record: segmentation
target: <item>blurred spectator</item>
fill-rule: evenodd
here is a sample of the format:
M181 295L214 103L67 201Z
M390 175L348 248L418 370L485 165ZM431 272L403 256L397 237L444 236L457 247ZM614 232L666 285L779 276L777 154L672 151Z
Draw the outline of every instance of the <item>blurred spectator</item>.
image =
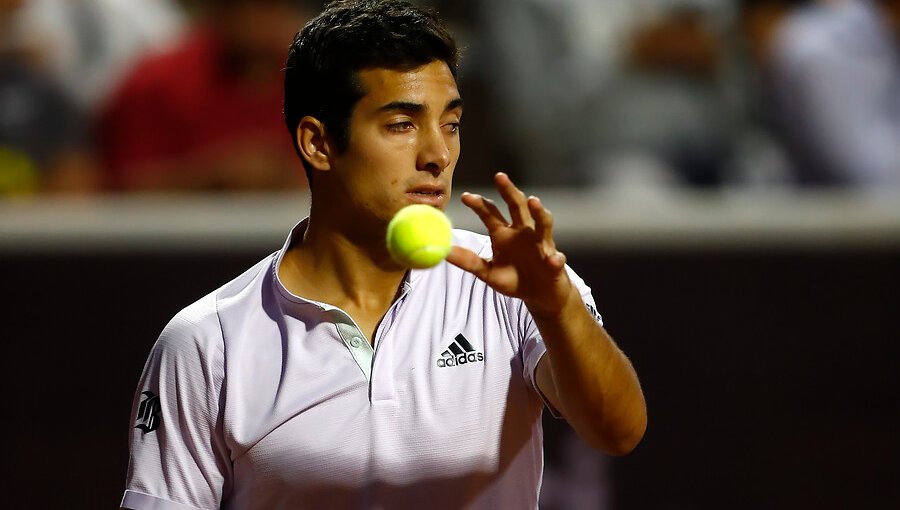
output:
M618 151L628 154L643 150L668 169L672 184L699 186L716 186L722 183L724 169L731 159L736 130L737 98L728 87L733 79L726 33L731 26L733 3L696 0L670 0L666 2L655 2L657 11L644 14L632 28L627 41L624 68L604 112L605 138L613 142L610 148L613 158Z
M584 184L613 185L635 181L654 185L678 183L697 185L716 185L729 158L735 108L734 98L726 85L725 33L733 18L733 1L676 0L497 0L483 3L483 16L497 67L494 71L499 85L498 99L516 150L530 182L545 184Z
M483 72L492 78L497 117L501 122L502 141L515 156L513 166L520 168L518 180L533 184L561 185L578 183L581 172L579 161L581 133L595 131L589 122L596 113L596 99L606 91L618 63L622 27L630 21L630 9L625 2L601 0L496 0L482 3L480 18L485 35Z
M900 0L837 0L814 2L799 8L794 8L797 2L768 0L752 2L745 8L757 12L755 53L766 72L776 130L782 136L799 184L818 185L846 185L877 188L900 185Z
M98 138L111 185L114 189L135 190L177 189L278 189L300 185L303 175L281 117L283 90L281 71L291 36L301 28L311 13L310 4L291 0L214 0L206 3L199 22L172 49L139 61L113 96L100 117Z
M185 16L175 0L27 0L19 21L30 44L39 47L41 67L58 81L86 114L93 115L98 104L104 101L122 75L137 56L149 51L162 49L176 38L185 24Z
M31 45L20 21L27 1L0 0L0 194L29 194L44 190L74 192L92 192L97 186L96 166L88 148L85 130L85 120L71 99L38 64L40 60L40 48Z

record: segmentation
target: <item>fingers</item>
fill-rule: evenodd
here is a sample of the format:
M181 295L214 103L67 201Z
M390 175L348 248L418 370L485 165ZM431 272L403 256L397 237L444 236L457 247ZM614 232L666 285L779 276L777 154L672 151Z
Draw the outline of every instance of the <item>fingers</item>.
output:
M491 260L484 259L474 252L465 248L454 245L446 258L447 262L463 270L472 274L477 278L493 286L498 284L503 285L503 276L500 276L495 269ZM566 260L566 256L561 252L556 251L554 254L544 259L545 263L555 271L560 272L564 271ZM509 273L508 271L506 280L509 281Z
M535 233L541 241L547 254L546 260L550 266L558 270L564 269L566 262L566 255L556 249L553 237L553 218L551 212L545 208L538 197L533 196L528 198L528 206L531 214L535 220Z
M559 251L555 251L553 255L549 256L546 260L550 266L557 270L561 270L565 267L567 259L564 253Z
M490 263L480 257L473 251L457 246L452 246L451 251L446 260L450 263L464 270L473 274L478 278L483 280L486 279L490 270Z
M489 232L498 228L510 226L499 209L494 202L480 195L464 192L461 197L462 202L468 207L473 210L487 228Z
M555 249L555 244L553 240L553 218L551 213L543 205L539 198L533 196L528 198L527 203L531 216L534 218L535 227L535 231L538 237L542 242Z
M517 226L533 227L535 222L530 213L525 194L514 185L507 174L500 172L495 175L495 184L501 196L506 203L509 209L513 226Z
M535 221L529 209L528 201L524 193L515 186L507 174L500 172L495 175L495 184L499 193L509 209L511 221L507 222L501 211L492 201L481 196L469 193L463 193L462 198L463 203L472 209L481 219L488 229L506 226L534 228Z
M557 250L553 238L553 217L549 210L545 209L539 197L528 197L515 186L507 174L500 172L495 175L495 183L501 196L508 206L511 217L511 223L507 221L495 203L479 195L466 192L462 196L462 202L477 214L491 234L501 228L512 227L517 230L526 229L532 230L533 239L538 243L540 254L550 266L559 269L565 267L566 256ZM488 271L491 265L473 254L473 258L461 255L455 257L450 262L481 277L478 271Z

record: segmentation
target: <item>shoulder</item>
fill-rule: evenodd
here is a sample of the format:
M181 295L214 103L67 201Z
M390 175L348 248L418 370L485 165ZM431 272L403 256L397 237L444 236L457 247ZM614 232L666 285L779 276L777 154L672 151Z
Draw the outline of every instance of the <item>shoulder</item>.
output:
M224 351L221 330L216 312L215 293L210 293L181 310L171 318L162 331L152 350L150 358L158 363L164 363L168 360L176 365L193 364L199 361L206 366Z
M261 286L271 268L274 255L270 255L227 283L179 311L169 322L164 329L155 348L185 354L193 352L209 353L223 350L224 341L221 324L223 315L240 313L250 307L260 305L259 293L248 289L254 286Z

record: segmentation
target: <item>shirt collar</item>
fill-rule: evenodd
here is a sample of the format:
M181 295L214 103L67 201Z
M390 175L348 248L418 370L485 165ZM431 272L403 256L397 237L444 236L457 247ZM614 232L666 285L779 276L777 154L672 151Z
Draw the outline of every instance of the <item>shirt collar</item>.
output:
M281 295L288 300L300 304L311 304L327 310L334 307L326 303L322 303L304 298L295 294L288 290L282 281L278 273L279 268L287 251L297 242L302 238L308 225L309 217L306 217L296 224L291 230L281 249L277 253L272 267L274 283ZM407 271L401 283L401 289L397 299L399 300L412 290L414 283L424 274L425 270L420 270L413 269Z

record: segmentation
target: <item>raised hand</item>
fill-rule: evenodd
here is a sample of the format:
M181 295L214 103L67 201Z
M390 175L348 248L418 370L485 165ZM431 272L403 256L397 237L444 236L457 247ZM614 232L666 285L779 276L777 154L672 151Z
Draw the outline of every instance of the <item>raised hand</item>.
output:
M504 173L495 175L495 185L509 208L509 222L493 202L475 194L463 193L462 202L477 214L487 228L493 247L493 257L485 260L469 250L454 245L447 261L473 274L498 292L522 299L534 319L547 350L534 375L537 386L554 408L560 411L581 438L591 446L616 455L629 453L640 440L646 428L646 405L633 367L606 332L587 311L579 293L565 269L565 256L557 250L553 238L553 218L536 197L526 197Z
M484 259L469 250L454 245L447 261L473 274L498 292L522 299L533 316L552 316L562 308L574 288L565 270L566 255L557 250L553 237L553 217L537 197L528 197L514 185L505 173L497 173L494 180L496 187L509 209L509 222L494 202L477 194L463 193L461 201L476 213L484 224L492 241L493 255L491 259Z

